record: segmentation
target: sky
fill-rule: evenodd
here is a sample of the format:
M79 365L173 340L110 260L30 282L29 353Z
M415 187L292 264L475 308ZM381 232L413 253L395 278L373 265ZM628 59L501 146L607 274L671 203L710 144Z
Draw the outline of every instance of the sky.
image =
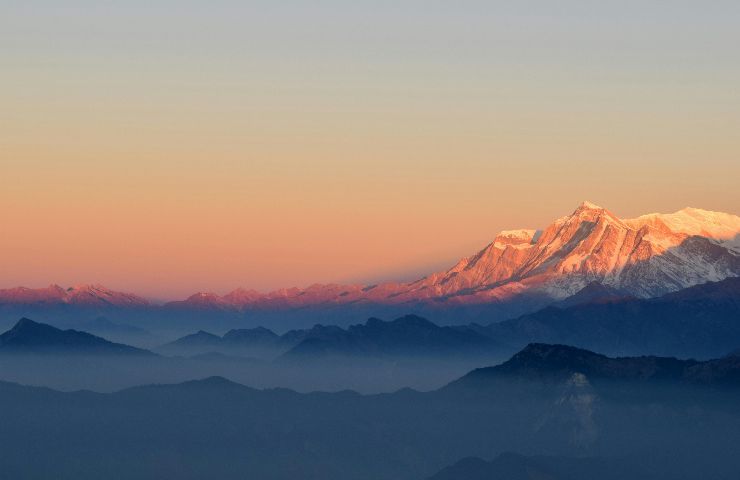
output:
M196 291L226 292L238 286L263 290L322 282L373 282L383 279L410 279L446 266L486 245L500 229L543 227L587 199L626 217L657 211L668 212L691 206L740 214L740 3L735 1L579 1L409 0L163 1L4 0L0 10L0 286L97 283L159 299L179 298Z

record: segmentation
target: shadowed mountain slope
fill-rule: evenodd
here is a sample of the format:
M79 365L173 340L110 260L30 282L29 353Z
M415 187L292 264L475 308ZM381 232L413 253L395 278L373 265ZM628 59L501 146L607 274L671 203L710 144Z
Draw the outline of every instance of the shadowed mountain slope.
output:
M480 330L515 351L532 342L561 343L619 355L652 354L686 357L713 358L734 350L740 342L740 278L736 277L695 286L654 299L629 299L581 304L566 308L551 307L507 321L493 324Z
M373 317L362 325L354 325L346 329L317 326L307 332L303 340L281 357L295 360L322 357L343 356L470 356L494 354L496 345L495 340L469 329L450 327L441 327L423 318L413 315L409 315L387 322Z
M564 345L532 343L505 362L496 366L476 369L447 387L459 387L485 385L490 381L505 378L513 378L527 380L564 381L576 375L583 375L591 381L600 380L640 383L647 382L740 387L740 357L725 357L706 361L684 360L668 357L649 356L613 358L587 350Z
M53 353L76 354L105 354L128 355L152 355L151 352L126 345L112 342L88 333L74 330L62 330L49 325L35 322L27 318L23 318L17 322L15 326L0 336L0 352L7 353Z
M158 351L168 354L189 355L198 355L212 353L220 353L230 355L250 355L273 358L283 353L300 341L300 337L294 331L281 337L263 326L251 329L232 329L222 336L216 335L202 330L158 347Z

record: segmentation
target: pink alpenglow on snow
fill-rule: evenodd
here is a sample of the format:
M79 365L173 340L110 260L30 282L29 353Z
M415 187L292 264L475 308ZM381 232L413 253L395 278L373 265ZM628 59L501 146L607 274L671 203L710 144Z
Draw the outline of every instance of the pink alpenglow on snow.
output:
M740 275L740 217L725 213L689 208L668 214L653 213L632 219L620 219L608 210L590 202L583 202L569 215L559 218L543 229L503 230L483 249L471 256L463 258L448 270L432 273L414 282L365 285L315 284L305 288L287 288L265 293L240 288L222 296L212 293L197 293L183 300L165 304L169 308L240 310L256 308L295 308L314 305L337 305L358 303L399 304L410 302L442 301L451 304L475 304L502 301L524 293L536 293L557 300L573 294L595 281L638 297L652 297L696 284ZM66 289L53 285L42 289L16 288L0 290L0 303L69 304L129 307L149 305L147 301L135 295L115 292L98 285L83 285Z

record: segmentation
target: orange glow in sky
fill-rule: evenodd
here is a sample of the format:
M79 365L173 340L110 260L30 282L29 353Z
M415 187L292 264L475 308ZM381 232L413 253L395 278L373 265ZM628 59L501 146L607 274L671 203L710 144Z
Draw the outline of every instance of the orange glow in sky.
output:
M0 6L0 105L0 286L96 283L157 298L176 298L200 290L224 292L239 286L263 289L326 282L409 278L445 266L485 245L502 228L540 228L588 198L624 217L692 206L738 214L740 202L740 70L737 60L737 16L681 8L588 6L567 2L546 21L536 11L476 2L455 10L446 2L308 5L306 1L261 9L259 18L230 2L217 2L205 13L193 4L173 12L171 2L154 2L144 16L141 6L107 5L93 10L75 0L64 8L52 1L30 13L21 6ZM610 20L601 26L588 15Z

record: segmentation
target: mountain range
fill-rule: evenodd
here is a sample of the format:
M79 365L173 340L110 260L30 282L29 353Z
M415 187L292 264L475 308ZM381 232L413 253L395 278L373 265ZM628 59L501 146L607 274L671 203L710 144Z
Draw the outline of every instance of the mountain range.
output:
M62 330L46 324L36 322L26 318L22 318L11 329L0 335L0 353L24 353L88 354L135 355L152 355L151 352L126 345L112 342L86 332L74 330Z
M316 325L310 329L289 331L280 336L265 328L229 330L223 337L202 331L180 338L159 348L161 352L190 355L213 352L229 354L246 354L260 356L267 354L282 360L305 361L335 357L353 358L410 357L446 358L453 357L490 357L497 354L496 343L491 337L470 329L437 325L426 319L413 315L407 315L391 321L384 321L373 317L362 324L352 325L345 329L334 325Z
M201 330L195 333L184 336L166 344L160 346L157 350L163 353L188 356L215 353L231 355L242 355L272 358L292 347L292 346L301 339L291 333L279 336L269 329L262 327L248 329L232 329L222 336Z
M638 297L647 298L701 283L740 275L740 217L688 207L672 214L653 214L622 220L608 210L585 201L572 214L556 220L543 230L514 230L501 232L485 248L473 255L462 259L446 271L433 273L409 284L387 283L376 285L314 285L304 289L283 289L266 294L240 289L222 297L212 294L197 294L183 301L169 303L171 307L190 306L245 309L257 307L296 307L321 303L351 304L357 302L400 303L422 301L461 303L477 303L498 302L525 292L542 294L553 299L566 298L594 281Z
M500 232L483 250L461 260L445 271L432 273L414 282L370 285L315 284L306 288L287 288L265 293L240 288L222 296L212 293L197 293L183 300L156 305L136 295L116 292L99 285L82 285L65 289L55 285L43 289L15 288L0 290L0 306L72 306L92 308L135 309L154 309L161 312L199 315L205 312L240 315L268 311L338 309L345 312L353 309L372 314L373 307L396 307L392 312L426 311L498 305L509 318L567 298L594 282L621 296L650 298L701 283L740 276L740 216L688 207L672 214L650 214L630 219L621 219L606 209L585 201L571 214L558 219L542 230L526 229Z
M703 384L718 386L740 386L740 357L733 355L705 361L683 360L672 357L646 356L636 357L610 357L587 350L565 345L532 343L500 365L476 369L448 386L447 388L458 388L462 386L466 388L490 385L491 379L510 378L522 378L560 382L567 381L575 376L582 376L590 381L624 381L633 383L644 382Z
M387 322L373 317L364 324L350 326L346 329L317 326L305 333L297 344L281 356L281 360L304 361L318 358L327 359L335 357L415 357L441 358L462 357L495 357L499 352L496 340L470 329L436 325L428 320L414 315L409 315Z
M45 288L36 289L24 287L18 287L0 290L0 304L13 305L71 305L95 307L105 307L109 306L122 307L144 307L151 304L146 300L133 294L114 291L101 285L89 285L84 284L66 288L56 285L51 285Z
M503 472L503 478L568 478L733 479L740 466L734 447L740 439L740 363L718 360L699 362L654 357L610 358L593 352L556 345L530 345L502 365L472 372L440 390L421 392L405 389L390 394L362 395L350 391L301 393L282 388L258 390L218 377L173 384L140 386L106 394L84 391L64 392L0 381L0 409L4 414L0 442L4 447L0 468L8 478L101 478L113 470L117 478L159 478L162 473L188 479L209 478L323 479L423 479L443 470L438 479L488 478L455 474L472 470ZM490 466L468 461L448 470L443 468L469 456L495 459ZM504 450L538 457L497 457ZM531 476L512 476L530 471Z
M441 326L417 315L407 315L388 321L375 318L346 327L316 324L312 328L291 330L280 335L265 327L232 329L221 336L201 330L155 348L159 354L191 357L196 355L213 354L307 364L318 361L428 359L437 361L459 359L487 362L503 358L531 343L565 344L615 355L660 355L687 358L713 358L735 351L740 347L740 278L734 277L717 282L709 282L654 298L645 299L626 296L610 288L592 283L567 299L530 314L486 325L476 324ZM144 351L73 329L64 330L24 318L0 337L0 351L63 351Z
M709 358L735 350L740 343L740 278L732 277L718 282L708 282L657 297L647 299L623 297L607 289L590 285L586 295L577 294L565 301L513 319L492 323L484 327L474 325L470 327L497 340L504 351L513 352L530 342L563 343L617 355L653 354L686 357ZM599 291L602 295L593 295L594 291Z
M264 327L250 329L231 329L223 337L204 331L188 335L160 347L158 351L171 354L192 355L212 352L305 361L338 357L351 358L428 357L447 358L456 357L501 358L532 342L562 343L619 355L654 354L688 357L709 358L732 351L740 345L740 278L733 277L717 282L709 282L651 299L636 298L594 281L572 296L536 312L501 322L493 322L485 326L477 324L441 326L417 315L406 315L387 322L376 318L344 328L334 325L316 325L309 329L291 330L281 336Z

